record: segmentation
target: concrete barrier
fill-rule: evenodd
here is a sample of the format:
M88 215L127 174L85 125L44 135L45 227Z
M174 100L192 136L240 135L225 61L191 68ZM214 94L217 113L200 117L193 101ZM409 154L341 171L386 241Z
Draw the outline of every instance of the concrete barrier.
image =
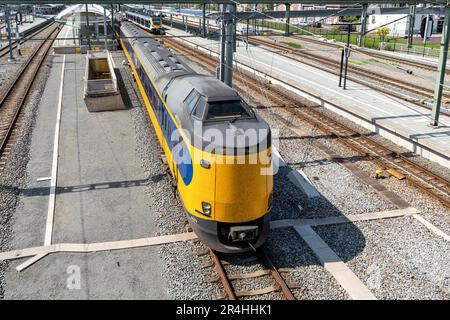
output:
M90 112L120 110L127 109L123 102L117 83L117 79L114 70L110 53L106 50L102 51L88 51L86 57L86 65L84 83L84 99L87 107Z

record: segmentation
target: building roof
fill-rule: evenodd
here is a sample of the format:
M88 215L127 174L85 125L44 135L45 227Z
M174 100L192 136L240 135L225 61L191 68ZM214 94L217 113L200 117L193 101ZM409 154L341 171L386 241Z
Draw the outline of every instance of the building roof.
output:
M60 12L55 18L56 20L61 19L66 16L68 15L84 13L86 12L86 5L84 4L77 4L69 7ZM102 6L95 4L88 4L88 12L103 16L104 12L104 8ZM110 11L106 9L106 13L107 17L110 17Z

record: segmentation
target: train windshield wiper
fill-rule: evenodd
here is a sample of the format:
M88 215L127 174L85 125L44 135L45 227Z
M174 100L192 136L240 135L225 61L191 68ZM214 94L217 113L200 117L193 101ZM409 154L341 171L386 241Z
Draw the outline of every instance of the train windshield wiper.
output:
M228 122L231 124L235 122L237 120L243 117L242 116L242 115L235 117L231 120Z

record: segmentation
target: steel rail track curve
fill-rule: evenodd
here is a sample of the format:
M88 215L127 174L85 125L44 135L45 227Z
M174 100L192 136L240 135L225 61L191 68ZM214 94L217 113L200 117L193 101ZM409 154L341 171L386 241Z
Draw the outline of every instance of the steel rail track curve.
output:
M32 32L26 36L21 40L25 42L31 40L49 28L57 22L53 22L48 24L47 24L39 28L35 29L36 27L32 30L28 30L28 32ZM7 45L1 48L0 49L0 57L2 57L8 54L9 52L9 45ZM17 48L17 40L16 40L12 42L12 48L13 50Z
M22 110L40 69L52 46L53 40L46 40L41 43L39 47L30 57L24 67L20 71L12 83L0 99L0 173L5 165L14 141L13 136L19 122ZM60 25L54 25L48 37L56 36L60 29Z

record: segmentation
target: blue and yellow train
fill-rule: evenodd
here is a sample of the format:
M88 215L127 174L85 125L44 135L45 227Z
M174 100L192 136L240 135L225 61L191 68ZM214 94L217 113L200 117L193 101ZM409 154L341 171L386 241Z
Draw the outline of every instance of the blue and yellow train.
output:
M157 137L162 148L173 179L190 224L199 238L212 249L223 252L243 252L261 246L268 236L273 186L271 151L271 132L267 123L246 104L236 91L215 78L194 72L175 55L153 39L143 30L123 20L120 31L120 41L133 72L147 109Z
M131 22L152 33L157 35L161 35L165 34L164 30L162 27L162 21L160 17L154 16L148 16L128 11L125 14L126 19Z

